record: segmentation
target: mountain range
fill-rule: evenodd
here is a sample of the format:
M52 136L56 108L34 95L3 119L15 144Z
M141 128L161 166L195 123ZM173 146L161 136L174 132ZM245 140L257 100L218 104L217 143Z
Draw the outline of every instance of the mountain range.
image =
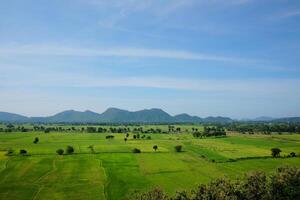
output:
M162 110L157 108L140 110L141 111L135 111L133 112L116 108L108 108L105 112L101 113L101 114L87 110L83 112L79 111L71 110L67 110L56 114L52 116L44 117L28 117L12 113L4 112L0 112L0 122L7 122L30 123L206 123L226 123L234 121L230 118L226 117L213 117L201 118L197 116L193 116L186 114L181 114L173 116Z
M157 108L147 109L142 110L133 112L116 108L108 108L104 113L98 113L87 110L83 112L79 111L71 110L67 110L56 114L52 116L44 117L29 117L12 113L4 112L0 112L0 122L4 122L29 123L229 123L234 121L238 121L227 117L211 117L201 118L197 116L192 116L185 113L173 116L162 110ZM272 118L268 117L261 117L250 120L244 120L242 121L271 122L300 122L300 117L281 118L277 119Z

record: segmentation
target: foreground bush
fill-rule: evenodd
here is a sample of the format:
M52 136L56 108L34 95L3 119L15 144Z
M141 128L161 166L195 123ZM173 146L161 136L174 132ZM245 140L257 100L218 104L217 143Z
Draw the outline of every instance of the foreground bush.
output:
M300 170L299 168L291 167L283 167L278 169L277 173L272 176L271 175L270 192L272 195L273 199L300 199Z
M233 181L226 179L217 179L207 184L203 184L190 192L182 191L171 197L167 195L160 189L155 188L154 190L139 195L135 194L132 199L141 200L293 200L300 199L300 168L292 167L282 167L269 177L268 178L264 172L259 172L249 173L243 180Z
M140 194L134 194L132 200L167 200L171 199L164 193L164 191L159 188L156 188L151 191L146 193Z

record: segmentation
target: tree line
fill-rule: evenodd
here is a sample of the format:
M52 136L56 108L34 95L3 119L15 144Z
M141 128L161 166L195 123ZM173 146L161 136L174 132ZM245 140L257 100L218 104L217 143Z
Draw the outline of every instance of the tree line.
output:
M226 136L226 132L224 128L220 126L204 126L204 130L202 131L198 131L198 129L191 129L195 131L193 131L193 136L197 138L207 137L216 136Z
M300 133L300 124L298 123L248 123L244 122L246 123L234 123L226 125L226 129L229 131L233 131L245 134L246 133L250 134L259 133L267 134L276 133Z

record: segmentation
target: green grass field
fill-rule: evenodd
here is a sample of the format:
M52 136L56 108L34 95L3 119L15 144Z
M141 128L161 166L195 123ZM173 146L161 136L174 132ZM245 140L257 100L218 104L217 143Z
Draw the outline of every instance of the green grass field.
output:
M157 186L172 194L178 190L191 189L198 185L223 176L234 179L240 178L247 172L254 170L261 170L271 173L278 167L284 165L300 166L300 157L294 158L262 158L239 160L235 162L227 162L232 159L270 156L270 148L277 147L282 150L281 156L287 155L292 151L300 154L300 135L235 135L219 138L194 139L191 134L151 134L152 140L136 140L130 139L125 143L123 134L114 134L116 138L109 140L104 137L109 134L66 133L0 133L0 199L7 200L26 199L100 199L119 200L130 196L134 191L145 191ZM68 145L73 145L76 154L62 156L56 155L56 149L64 148ZM14 149L17 155L20 149L26 149L31 156L5 156L6 150L10 148ZM178 153L174 152L174 146L179 144L183 146L183 152ZM142 150L142 154L135 154L131 152L134 147ZM95 155L90 152L89 145L94 145ZM39 137L40 143L32 144L35 137ZM158 145L157 153L152 149L153 145Z

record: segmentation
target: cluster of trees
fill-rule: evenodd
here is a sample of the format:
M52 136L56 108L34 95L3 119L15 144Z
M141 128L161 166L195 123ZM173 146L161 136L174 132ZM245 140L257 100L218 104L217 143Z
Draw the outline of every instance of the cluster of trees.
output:
M175 128L175 126L169 125L168 127L168 131L164 131L160 128L153 128L145 129L142 127L135 127L131 128L127 126L121 127L106 127L108 128L95 126L81 127L55 126L33 125L32 127L16 126L12 124L7 124L5 128L0 128L0 132L25 132L36 131L48 133L51 132L77 132L98 133L130 133L128 132L137 133L169 133L177 133L181 131L180 127Z
M271 148L271 153L272 157L277 158L275 157L280 157L280 153L282 152L281 149L277 148ZM288 156L286 157L297 157L296 153L294 152L290 152Z
M144 135L141 136L138 132L137 134L135 134L133 135L133 139L144 139L151 140L151 136L149 134L148 136Z
M177 145L174 147L176 152L181 152L182 150L182 145ZM137 148L135 148L131 151L134 153L141 153L141 150ZM158 149L158 145L155 145L152 147L154 151L157 151Z
M25 126L16 126L12 124L7 124L6 127L0 127L0 132L7 132L7 133L16 131L17 132L28 132L32 130L32 129L24 127Z
M175 133L173 132L181 132L181 128L180 127L176 127L172 125L168 125L168 130L169 134L171 132Z
M275 133L300 133L300 124L298 123L248 123L244 122L246 123L236 123L228 124L226 128L227 128L228 131L234 131L245 134L245 133L252 134L257 133L270 134L274 132Z
M222 178L214 180L207 184L202 184L197 188L190 192L184 191L179 192L174 196L169 196L163 191L157 188L151 191L141 194L134 194L132 199L139 200L293 200L300 199L300 169L295 167L290 167L286 166L277 169L276 173L272 174L268 177L264 172L255 172L247 174L243 180L232 181Z
M72 146L68 145L66 148L66 150L64 151L63 149L57 149L56 152L58 155L63 155L64 153L65 152L66 154L70 154L69 155L74 153L75 150L74 149Z
M115 137L112 135L108 135L107 134L106 139L113 139Z
M7 156L11 156L14 155L15 151L12 149L8 149L6 153ZM19 150L19 154L22 155L28 155L28 154L27 150L24 149L20 149L22 150Z
M215 136L226 136L226 132L224 128L219 126L210 126L212 127L208 126L204 126L204 128L203 132L198 131L198 129L191 129L195 131L193 131L193 136L198 138Z
M144 127L140 126L136 126L130 127L126 126L122 127L115 126L107 127L101 127L93 126L81 127L71 126L71 127L59 125L55 126L51 125L52 126L36 125L32 125L32 127L28 126L24 127L25 126L16 126L12 124L7 124L5 128L0 128L0 132L25 132L36 131L48 133L53 132L77 132L98 133L129 133L131 132L135 134L139 133L140 134L145 134L149 133L158 134L179 133L184 132L182 131L189 132L188 128L184 130L179 126L169 125L167 126L167 130L164 130L160 128L151 128L145 129ZM201 134L198 130L198 128L191 128L191 132L195 134ZM218 128L216 127L211 127L214 128Z

